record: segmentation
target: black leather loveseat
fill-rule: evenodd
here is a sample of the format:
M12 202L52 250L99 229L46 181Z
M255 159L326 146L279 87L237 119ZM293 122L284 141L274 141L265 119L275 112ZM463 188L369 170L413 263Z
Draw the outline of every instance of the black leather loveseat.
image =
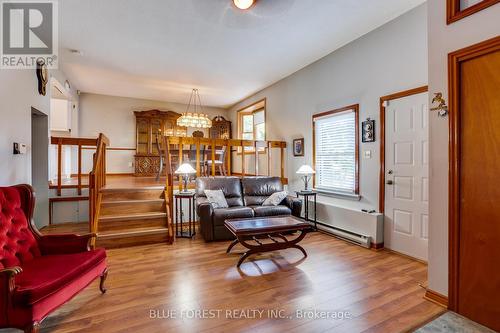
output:
M283 191L283 185L279 177L249 177L241 179L237 177L200 177L196 179L196 203L197 213L200 219L200 229L202 235L206 241L223 240L230 240L235 238L223 224L226 219L259 217L266 216L291 215L300 216L302 205L302 201L292 196L288 196L277 206L261 206L265 199L275 192ZM222 190L224 194L229 207L214 209L207 199L204 192L206 190Z

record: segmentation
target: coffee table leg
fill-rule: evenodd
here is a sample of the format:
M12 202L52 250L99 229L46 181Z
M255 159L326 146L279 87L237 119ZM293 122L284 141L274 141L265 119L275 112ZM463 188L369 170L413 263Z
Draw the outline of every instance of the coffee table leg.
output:
M234 240L233 240L227 249L226 253L229 253L234 246L240 242L238 241L240 240L236 239Z
M246 258L247 258L251 255L255 253L259 253L257 251L249 250L243 254L239 260L237 264L238 269L240 266Z
M291 248L295 248L300 250L304 255L306 258L307 256L307 254L304 248L301 246L297 244L293 245L292 244Z

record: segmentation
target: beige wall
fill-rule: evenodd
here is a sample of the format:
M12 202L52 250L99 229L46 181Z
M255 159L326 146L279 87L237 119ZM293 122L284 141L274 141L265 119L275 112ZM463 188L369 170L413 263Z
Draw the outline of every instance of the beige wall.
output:
M127 148L135 148L136 144L135 139L135 131L136 131L134 111L141 111L154 109L169 110L181 113L186 111L186 105L182 104L166 102L94 94L82 93L80 97L79 128L79 135L82 137L96 137L101 132L105 134L110 140L110 147ZM134 172L134 168L131 164L134 160L135 151L108 151L107 168L108 173L130 173ZM204 111L212 118L217 115L221 115L227 118L227 110L219 108L205 107ZM90 171L91 165L91 152L87 151L84 157L84 164L83 168L85 172ZM189 132L194 131L191 128Z
M312 114L360 103L360 122L369 117L376 120L377 137L375 143L360 143L360 188L361 200L357 201L321 196L318 200L326 203L349 207L355 209L378 209L380 124L379 123L379 98L385 95L427 84L427 10L424 4L407 13L282 80L237 104L230 109L230 117L233 122L233 129L236 134L236 110L265 97L267 98L267 127L268 139L284 140L288 143L286 170L291 190L297 189L304 185L294 172L303 164L312 164ZM305 157L292 157L292 139L305 137ZM372 159L363 158L365 150L371 150Z
M429 80L429 93L442 92L448 101L448 80L447 57L448 53L496 36L500 34L500 5L495 5L450 25L446 25L446 0L428 0ZM435 113L430 116L430 188L429 243L429 288L445 295L448 293L448 175L448 118L439 118Z

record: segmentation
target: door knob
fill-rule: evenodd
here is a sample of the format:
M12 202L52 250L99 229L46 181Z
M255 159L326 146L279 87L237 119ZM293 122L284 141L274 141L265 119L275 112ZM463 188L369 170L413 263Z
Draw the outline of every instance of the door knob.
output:
M388 180L386 183L386 184L391 185L395 184L394 183L392 180Z

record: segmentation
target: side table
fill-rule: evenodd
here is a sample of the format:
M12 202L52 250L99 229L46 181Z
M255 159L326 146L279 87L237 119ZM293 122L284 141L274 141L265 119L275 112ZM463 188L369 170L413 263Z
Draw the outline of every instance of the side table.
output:
M296 191L297 199L301 196L305 197L304 198L303 203L304 201L304 220L308 222L313 222L314 224L314 230L317 230L317 209L316 211L317 205L317 192L311 191ZM309 210L310 198L313 198L314 219L310 219L309 216Z
M195 192L179 192L174 194L175 206L175 228L176 238L192 238L196 234L195 225L196 214L195 211ZM189 213L187 222L188 224L188 231L186 232L183 231L183 215L183 200L188 199ZM180 231L179 228L179 223L180 225Z

